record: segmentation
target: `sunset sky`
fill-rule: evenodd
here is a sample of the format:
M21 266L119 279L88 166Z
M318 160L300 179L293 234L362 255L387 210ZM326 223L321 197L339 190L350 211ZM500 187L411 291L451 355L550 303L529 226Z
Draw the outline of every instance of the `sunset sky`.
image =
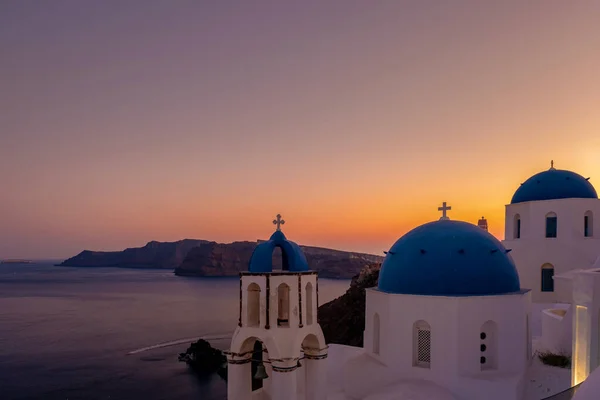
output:
M0 2L0 258L64 258L85 250L115 250L142 245L151 240L207 239L225 242L267 238L274 229L271 221L278 212L284 215L286 236L299 243L382 254L404 233L419 224L439 218L437 208L445 200L453 207L449 217L474 222L484 214L494 235L503 238L504 208L521 182L551 165L581 173L600 189L600 2L592 0L487 1L389 0L226 1L157 0L51 1L16 0Z

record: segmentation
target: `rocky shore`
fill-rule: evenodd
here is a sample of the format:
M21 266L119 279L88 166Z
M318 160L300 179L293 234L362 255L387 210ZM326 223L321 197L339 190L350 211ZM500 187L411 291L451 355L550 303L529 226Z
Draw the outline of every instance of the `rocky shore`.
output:
M381 264L377 263L372 263L361 270L359 274L353 277L349 289L341 296L331 301L320 306L318 310L318 320L324 334L326 342L361 347L363 344L363 338L365 323L366 289L377 285Z

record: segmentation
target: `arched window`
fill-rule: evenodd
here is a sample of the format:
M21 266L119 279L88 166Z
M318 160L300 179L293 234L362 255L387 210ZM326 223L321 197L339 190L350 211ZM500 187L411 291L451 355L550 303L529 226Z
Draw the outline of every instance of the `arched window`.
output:
M375 313L373 317L373 353L375 354L379 354L380 352L380 318L378 313Z
M413 365L417 367L430 368L431 360L431 329L429 324L425 321L421 321L414 322L413 329Z
M521 219L519 214L516 214L514 218L513 230L514 228L513 237L515 239L519 239L521 236Z
M307 325L312 325L313 323L313 289L312 285L309 281L306 285L306 321Z
M278 317L277 322L278 326L285 327L289 327L290 305L290 301L289 297L290 293L290 288L287 284L283 283L278 286Z
M541 292L554 292L554 278L553 280L554 273L554 269L553 265L547 263L542 265L541 272Z
M592 237L593 235L593 214L591 211L587 211L584 215L584 237Z
M480 362L481 370L493 370L497 369L497 358L498 360L497 351L497 341L498 339L497 324L491 320L484 323L481 328L480 335Z
M546 233L545 237L548 238L556 238L557 236L557 217L556 213L552 212L551 212L546 215Z
M259 285L255 283L251 283L247 289L247 325L252 327L256 327L260 325L260 293L261 291Z

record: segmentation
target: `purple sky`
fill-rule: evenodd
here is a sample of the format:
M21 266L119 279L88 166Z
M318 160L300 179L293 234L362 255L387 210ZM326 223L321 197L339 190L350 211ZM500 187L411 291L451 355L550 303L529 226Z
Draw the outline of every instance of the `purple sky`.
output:
M600 82L600 1L398 1L230 1L17 0L0 2L0 257L66 257L85 249L119 249L153 240L175 240L188 237L225 241L262 239L271 233L270 220L280 211L288 221L285 232L297 242L379 253L414 225L436 218L438 202L454 202L455 217L473 221L485 213L495 234L502 236L503 208L520 182L555 159L558 167L572 169L600 182Z

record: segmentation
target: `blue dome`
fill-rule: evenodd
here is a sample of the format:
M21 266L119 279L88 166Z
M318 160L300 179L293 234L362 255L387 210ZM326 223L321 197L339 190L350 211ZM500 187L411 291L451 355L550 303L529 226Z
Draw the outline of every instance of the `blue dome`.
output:
M380 273L378 287L382 292L405 294L440 296L461 296L505 294L520 291L519 277L514 263L501 243L493 236L483 229L466 222L446 220L442 220L422 225L412 230L399 239L391 248L384 260Z
M283 270L293 272L301 272L309 270L308 264L304 255L300 247L295 243L288 240L282 232L278 230L273 233L269 240L258 245L255 249L251 257L249 264L249 271L255 273L269 273L273 271L272 263L273 251L277 246L281 249L283 260Z
M527 180L517 189L512 198L511 204L533 201L574 198L598 198L597 192L588 180L576 173L570 171L551 168L550 170L541 172L531 177Z

